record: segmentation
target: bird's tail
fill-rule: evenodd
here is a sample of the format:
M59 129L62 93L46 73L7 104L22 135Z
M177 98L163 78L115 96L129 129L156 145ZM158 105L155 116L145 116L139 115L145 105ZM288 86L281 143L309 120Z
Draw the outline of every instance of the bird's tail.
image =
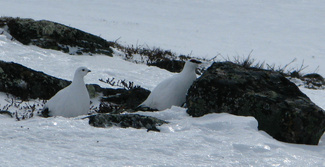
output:
M43 109L40 113L39 116L45 117L46 118L50 117L50 112L48 108L46 107L44 108Z

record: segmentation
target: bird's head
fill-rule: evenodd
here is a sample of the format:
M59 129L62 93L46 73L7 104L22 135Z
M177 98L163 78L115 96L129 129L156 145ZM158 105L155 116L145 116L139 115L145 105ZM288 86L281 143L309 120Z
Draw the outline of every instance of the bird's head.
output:
M193 59L190 60L185 63L185 65L184 70L185 68L188 69L195 70L198 66L198 65L202 63L203 62Z
M185 65L182 71L183 73L183 71L185 72L189 71L191 72L195 72L198 67L198 65L202 63L203 62L193 59L186 61Z
M198 60L194 59L192 59L190 60L188 61L195 64L201 64L202 62Z
M92 71L85 67L80 67L78 68L77 69L75 73L75 75L79 75L83 77L85 76L90 72Z

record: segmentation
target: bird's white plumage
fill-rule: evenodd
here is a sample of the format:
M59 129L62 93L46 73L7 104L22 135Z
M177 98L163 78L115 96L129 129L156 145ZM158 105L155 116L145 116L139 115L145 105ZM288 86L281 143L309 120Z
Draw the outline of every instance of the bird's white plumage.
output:
M182 71L179 73L171 77L164 80L156 86L145 101L139 106L144 107L148 107L152 109L163 110L167 109L174 105L177 106L181 106L184 102L185 104L186 96L187 92L190 87L197 77L195 72L197 67L198 67L198 62L194 63L196 62L187 61Z
M48 116L52 116L75 117L80 115L84 115L88 113L90 106L90 99L89 94L84 82L84 77L90 70L85 67L79 67L76 71L72 82L70 85L56 93L45 105L43 110L44 112L44 109L48 109Z

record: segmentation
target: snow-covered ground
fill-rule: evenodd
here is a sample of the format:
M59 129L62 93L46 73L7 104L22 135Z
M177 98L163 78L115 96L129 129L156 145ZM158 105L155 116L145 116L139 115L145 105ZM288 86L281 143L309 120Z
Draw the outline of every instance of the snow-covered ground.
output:
M142 0L138 1L130 0L95 0L91 1L85 0L73 0L69 1L61 0L32 0L28 1L18 0L0 0L0 16L8 16L38 19L46 19L75 27L113 41L118 40L121 44L130 45L147 45L151 47L159 47L183 54L190 54L195 57L203 57L210 58L220 54L224 57L246 56L253 50L252 56L259 61L282 66L297 58L297 60L293 65L299 66L303 63L310 66L305 72L311 72L318 70L325 76L325 67L320 64L325 61L324 41L325 37L325 23L324 0L309 1L305 0L247 0L243 1L231 0L222 1L218 0L172 0L168 1L150 0Z
M311 1L299 0L278 0L272 1L256 0L238 1L232 0L226 1L206 0L202 1L192 0L163 1L157 0L143 0L139 1L127 0L96 0L92 1L82 0L63 1L35 0L26 1L18 0L0 1L0 16L7 16L38 19L45 19L69 25L102 37L108 40L117 40L124 45L147 45L151 47L158 47L182 54L190 54L195 57L212 58L220 53L219 60L223 57L246 56L253 50L252 56L256 61L283 66L295 58L298 60L288 68L299 68L302 63L309 66L304 72L318 72L325 77L325 44L324 1L318 0ZM0 166L325 166L325 141L324 136L318 146L310 146L284 143L275 140L262 131L257 131L257 121L251 117L240 117L227 114L212 114L199 118L189 117L183 108L175 107L164 111L152 113L140 113L157 117L171 122L160 127L160 133L130 128L124 129L115 127L105 129L89 126L88 121L77 118L46 118L35 117L22 121L17 121L0 114ZM113 77L130 81L152 90L156 84L173 74L165 70L140 64L131 63L123 60L119 56L109 57L100 55L88 56L73 56L56 51L41 49L34 46L25 46L9 39L4 35L0 35L0 60L16 62L57 77L71 80L75 69L83 64L93 71L85 77L86 83L96 83L102 86L109 86L97 81L101 78ZM315 103L324 108L325 91L321 90L310 90L301 88ZM1 106L5 105L4 94L0 95Z
M61 117L53 118L34 118L19 122L0 115L1 125L1 150L0 154L1 166L324 166L324 145L316 146L311 146L288 144L276 141L265 133L257 130L257 121L251 117L240 117L227 114L212 114L199 118L193 118L188 116L183 108L174 107L172 109L150 114L162 119L169 120L171 124L160 126L161 132L148 132L144 129L140 130L131 128L123 129L115 127L106 129L90 127L87 120L75 119L69 119Z

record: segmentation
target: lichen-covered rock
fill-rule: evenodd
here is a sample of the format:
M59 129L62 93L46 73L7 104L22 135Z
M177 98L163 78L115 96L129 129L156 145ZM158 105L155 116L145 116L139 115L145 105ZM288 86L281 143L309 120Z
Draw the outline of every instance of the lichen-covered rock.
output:
M95 53L108 55L112 57L112 51L111 47L113 42L109 42L99 37L82 31L74 28L57 23L45 20L36 21L32 19L15 18L7 17L0 17L0 27L6 28L13 37L17 40L26 45L30 44L38 46L44 48L49 49L60 50L72 54Z
M110 127L114 125L120 127L124 128L131 127L139 129L142 128L146 128L148 132L149 130L155 131L161 131L156 127L168 122L152 117L148 116L144 116L137 114L96 114L87 117L85 118L89 118L89 124L96 127Z
M296 85L288 80L280 73L253 68L245 68L230 62L222 62L218 63L214 63L198 80L194 82L191 88L189 89L187 98L188 114L192 116L197 117L210 113L219 113L224 112L244 116L252 116L256 118L258 122L258 129L263 130L278 140L286 142L317 145L321 136L323 135L325 128L325 117L324 110L313 103L306 95L302 93Z
M36 71L16 63L10 62L5 62L0 60L0 92L9 93L23 100L34 99L38 98L43 99L49 99L59 91L69 85L72 82L50 76L42 72ZM96 96L97 93L101 93L104 89L97 85L93 84L87 85L90 96L92 97Z
M126 104L127 108L134 108L138 106L150 93L150 91L140 87L136 87L128 90L124 89L116 89L113 91L107 91L103 92L104 97L103 101L107 101L112 102L118 104L122 104L122 103Z
M102 98L99 110L100 113L112 113L117 114L122 112L127 111L133 112L139 104L140 104L147 98L150 93L150 91L140 87L136 87L128 90L126 89L105 89L103 92L103 98Z
M53 96L56 92L70 84L70 82L65 80L58 79L45 74L41 72L36 71L16 63L0 61L0 91L3 92L9 93L18 97L24 100L31 98L35 99L38 98L44 99L48 99Z

